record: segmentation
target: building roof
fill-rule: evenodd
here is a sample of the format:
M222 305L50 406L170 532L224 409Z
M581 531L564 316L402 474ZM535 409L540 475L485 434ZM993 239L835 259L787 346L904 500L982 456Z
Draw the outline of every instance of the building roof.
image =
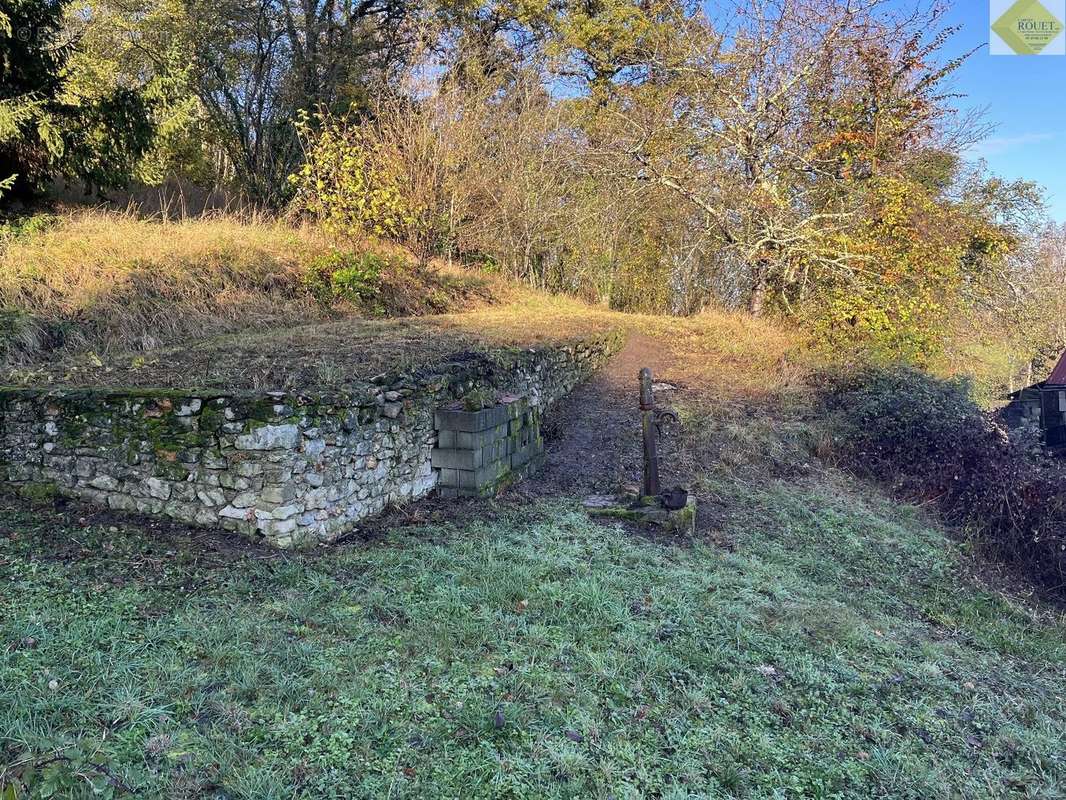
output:
M1045 385L1066 386L1066 351L1063 355L1047 380Z
M1030 393L1029 399L1039 402L1041 390L1044 388L1044 382L1040 382L1029 386L1024 387L1005 396L1006 399L1014 401L1023 399L1026 393Z

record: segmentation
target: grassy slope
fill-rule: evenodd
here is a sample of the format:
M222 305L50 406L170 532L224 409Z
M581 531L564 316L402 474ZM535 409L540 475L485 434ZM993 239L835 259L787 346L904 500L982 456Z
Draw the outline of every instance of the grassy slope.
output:
M35 792L57 782L62 798L89 785L137 797L724 797L1053 798L1066 794L1066 619L1026 608L973 584L959 572L960 552L919 514L816 466L819 439L802 380L811 358L794 334L739 316L708 314L683 321L626 316L624 324L667 345L675 360L668 375L687 387L685 456L707 518L706 531L694 541L663 543L587 520L572 499L499 504L453 522L423 520L373 541L310 557L218 548L223 539L96 523L7 503L0 508L0 766L0 787L36 763ZM535 341L620 323L622 318L565 301L524 296L508 305L431 320L313 326L298 334L310 355L359 364L356 352L337 350L358 333L375 333L367 353L426 339L424 324L452 349L468 337L501 342ZM267 368L287 369L292 343L270 334L220 341L211 364L259 355Z
M591 522L568 501L498 506L484 518L459 525L425 523L390 533L384 540L315 557L255 553L223 557L130 528L81 527L17 508L3 510L0 578L9 590L2 624L0 725L10 762L82 745L73 767L58 761L60 780L79 771L101 784L101 764L142 797L314 797L1061 797L1066 790L1066 651L1061 620L1043 619L959 578L954 550L917 512L878 500L856 501L854 487L830 478L801 484L714 485L720 521L713 541L661 544Z
M368 297L362 305L340 301L325 309L315 301L305 284L308 271L339 247L346 253L353 247L332 241L313 230L267 219L218 216L166 222L101 211L75 211L19 236L0 236L0 362L23 367L26 379L39 381L55 372L118 359L119 365L147 360L145 354L194 339L236 332L277 330L305 323L366 316L412 315L470 308L500 299L509 289L499 280L443 264L417 271L406 253L376 242L371 250L390 261L380 278L379 297ZM32 367L51 367L53 372L36 373ZM55 365L58 356L67 363Z

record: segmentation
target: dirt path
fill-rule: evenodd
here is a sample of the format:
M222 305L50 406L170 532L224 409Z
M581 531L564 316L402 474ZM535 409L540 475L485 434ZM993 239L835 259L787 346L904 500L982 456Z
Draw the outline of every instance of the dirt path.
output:
M638 397L638 372L644 366L651 368L656 382L669 380L672 359L664 346L653 338L631 333L624 347L600 372L578 387L551 412L545 423L546 464L535 476L522 484L525 491L537 494L565 494L609 492L625 484L639 484L642 470ZM660 390L657 394L657 402L664 405L669 403L671 393Z

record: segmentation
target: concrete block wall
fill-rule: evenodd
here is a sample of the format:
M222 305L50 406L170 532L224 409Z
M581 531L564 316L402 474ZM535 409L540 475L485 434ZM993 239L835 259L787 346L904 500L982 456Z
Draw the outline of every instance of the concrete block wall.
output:
M439 489L442 496L483 496L493 493L502 485L524 476L539 466L543 455L543 440L540 433L540 414L538 409L531 408L528 399L511 396L494 406L476 411L448 408L438 410L435 415L437 446L431 453L432 467L440 470Z

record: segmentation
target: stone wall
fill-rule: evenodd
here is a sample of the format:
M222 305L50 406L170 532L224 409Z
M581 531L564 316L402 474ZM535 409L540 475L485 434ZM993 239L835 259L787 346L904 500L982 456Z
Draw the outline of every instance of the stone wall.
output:
M86 390L0 389L0 463L7 480L27 493L58 493L117 510L163 516L202 527L224 527L284 548L330 542L387 506L423 497L437 486L440 471L432 467L431 453L436 443L434 412L475 390L492 389L520 395L538 412L559 399L606 361L622 342L619 333L558 346L462 355L449 362L411 374L383 375L344 392L298 394L278 392L250 395L184 390Z

